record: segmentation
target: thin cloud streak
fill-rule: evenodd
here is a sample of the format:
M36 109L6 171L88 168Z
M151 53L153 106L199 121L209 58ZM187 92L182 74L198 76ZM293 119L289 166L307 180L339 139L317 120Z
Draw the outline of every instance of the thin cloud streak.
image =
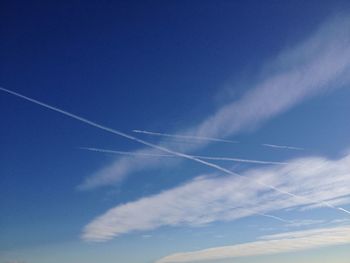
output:
M157 157L161 157L178 158L178 156L171 155L165 154L161 154L141 153L124 151L120 151L105 149L90 147L79 147L79 149L97 152L115 154L132 156L136 156ZM283 165L287 164L286 162L266 161L259 160L245 159L240 158L224 157L205 156L197 155L190 155L193 157L199 158L205 160L211 160L226 161L241 162L245 163L262 164L268 164L266 165L274 164L278 164Z
M97 123L55 107L18 93L1 87L0 86L0 90L23 99L29 101L33 103L57 112L97 128L119 136L138 142L142 144L161 151L180 157L194 161L215 169L219 171L227 174L241 177L249 181L271 189L275 191L295 198L302 199L309 199L306 197L300 196L295 194L278 188L272 185L267 184L262 182L250 179L216 164L197 158L187 154L178 152L143 140L119 131ZM319 202L319 203L330 208L344 212L350 215L350 211L348 211L343 208L337 207L331 204L324 201ZM84 186L81 187L84 189Z
M266 255L270 255L289 252L320 248L329 246L342 245L350 243L350 226L345 226L343 227L323 228L311 230L284 233L276 235L262 237L263 240L229 246L215 247L197 251L172 254L155 262L158 263L168 263L191 262L197 261L199 262L211 260L212 261L224 259L253 256Z
M273 148L282 149L297 150L305 150L304 148L291 146L280 145L272 144L260 144L263 146Z
M241 142L235 141L227 140L219 138L212 138L195 136L185 135L174 134L164 133L155 132L143 130L133 130L133 132L138 133L146 134L148 135L164 137L177 138L185 139L198 140L202 140L219 142L230 143L239 143ZM304 148L298 147L281 145L271 144L259 144L264 147L268 147L278 149L298 150L304 150Z
M183 135L177 134L173 134L154 132L142 130L133 130L133 132L156 136L166 137L183 139L200 140L210 141L217 142L231 143L235 144L240 142L237 141L223 139L215 138L200 136Z
M109 210L86 225L83 231L82 238L89 241L105 241L131 232L152 230L164 226L199 226L221 221L233 221L238 219L255 215L263 215L276 219L271 213L291 208L300 210L313 204L324 204L340 197L350 195L350 154L338 160L331 160L315 157L301 158L289 161L287 165L279 165L248 170L242 173L243 177L210 175L197 177L184 184L169 190L131 202L119 205ZM273 185L282 191L272 191L263 186L267 184ZM292 192L304 198L296 198L290 195L285 195L284 192ZM247 177L250 181L261 182L261 184L247 184Z
M345 15L330 20L325 23L311 36L292 48L286 49L272 61L267 62L268 68L250 89L242 96L223 106L199 123L171 133L183 136L191 136L211 138L227 138L259 126L265 122L288 110L307 99L333 89L349 84L350 68L350 17ZM153 169L171 164L171 160L165 161L160 158L145 161L142 156L138 157L129 157L123 156L112 163L95 172L82 183L87 188L91 188L114 184L121 181L131 174L140 170ZM161 140L159 145L181 152L190 153L208 145L210 141L202 140L190 145L169 145L166 140ZM149 153L157 153L152 150L144 148L134 152Z

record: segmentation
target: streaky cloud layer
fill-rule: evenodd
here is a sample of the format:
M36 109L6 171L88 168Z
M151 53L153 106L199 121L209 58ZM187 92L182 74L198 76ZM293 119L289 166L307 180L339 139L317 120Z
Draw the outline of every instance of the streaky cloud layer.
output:
M312 249L324 247L328 246L341 245L350 243L350 226L341 226L343 227L324 228L302 231L284 233L276 235L266 236L262 237L263 240L229 246L215 247L197 251L190 252L178 253L165 257L155 262L158 263L195 262L196 261L200 262L210 260L214 261L216 260L241 257L264 255L268 255L289 252Z
M317 157L308 157L290 160L287 165L278 165L265 168L259 168L246 171L242 174L246 178L234 176L200 176L180 186L149 197L142 198L136 201L116 206L86 225L83 231L82 239L92 241L105 241L124 234L136 231L145 231L155 229L162 226L198 226L218 221L231 221L241 218L259 214L271 213L286 209L295 208L302 209L306 206L316 204L324 206L326 202L343 197L350 196L350 154L340 159L333 160ZM263 186L265 184L272 185L282 191L273 191ZM350 204L350 199L344 198L338 204ZM294 192L297 196L285 195L283 191ZM251 181L261 182L261 184L247 183L247 177Z

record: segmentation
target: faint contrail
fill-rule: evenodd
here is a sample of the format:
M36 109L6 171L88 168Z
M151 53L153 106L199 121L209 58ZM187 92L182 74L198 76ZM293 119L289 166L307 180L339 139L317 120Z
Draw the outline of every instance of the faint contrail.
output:
M257 214L261 216L262 216L274 219L285 223L289 224L292 222L287 220L286 220L280 217L268 214L263 213L255 212Z
M239 143L238 141L228 140L217 138L199 136L183 135L174 134L164 133L155 132L143 130L132 130L133 132L156 136L164 137L177 138L187 139L202 140L219 142L230 143ZM290 146L281 145L269 144L261 144L261 146L266 147L282 149L295 150L304 150L303 148Z
M304 148L299 147L287 146L283 145L267 144L261 144L262 146L267 147L274 148L283 149L298 150L304 150Z
M165 133L161 133L148 131L142 130L133 130L133 132L137 133L141 133L151 135L166 137L176 138L187 139L202 140L219 142L232 143L239 143L238 141L228 140L216 138L200 136L182 135L169 134Z
M160 157L170 157L168 158L178 157L178 156L167 154L162 154L142 153L123 151L121 151L105 149L90 147L79 147L79 149L105 153L117 154L121 155L138 156ZM258 160L244 159L238 158L224 157L204 156L196 155L192 155L190 156L206 160L230 161L237 162L251 163L260 164L265 164L284 165L288 163L284 162L264 161Z
M337 207L329 203L324 201L318 202L313 201L312 199L294 194L264 183L259 181L253 180L251 178L243 176L213 163L206 161L200 159L189 155L172 150L166 148L143 140L133 136L114 129L108 127L89 120L79 116L50 105L31 98L16 92L0 87L0 90L36 104L49 109L55 111L89 125L100 129L119 136L138 142L142 144L158 150L191 160L205 165L213 168L230 175L239 176L245 179L260 185L271 189L277 192L288 195L295 198L307 200L313 203L318 203L328 207L334 209L350 214L350 211L340 207Z

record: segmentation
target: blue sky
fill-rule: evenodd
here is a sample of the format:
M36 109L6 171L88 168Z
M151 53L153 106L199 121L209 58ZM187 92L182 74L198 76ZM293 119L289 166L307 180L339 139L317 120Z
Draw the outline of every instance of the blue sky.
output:
M350 13L348 1L175 1L127 1L109 2L79 1L35 2L6 1L1 4L0 119L0 158L0 263L111 262L149 263L192 262L233 262L242 263L271 262L348 263L350 239L350 124L348 120L350 109Z

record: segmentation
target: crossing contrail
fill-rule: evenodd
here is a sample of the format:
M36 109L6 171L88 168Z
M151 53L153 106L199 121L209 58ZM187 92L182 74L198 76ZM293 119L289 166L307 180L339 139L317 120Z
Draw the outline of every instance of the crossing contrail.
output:
M200 136L182 135L169 134L165 133L161 133L148 131L142 130L133 130L133 132L138 133L146 134L150 135L175 138L187 139L202 140L219 142L232 143L239 143L238 141L228 140L216 138Z
M143 140L133 136L117 130L108 127L79 116L58 108L34 99L13 91L0 87L0 90L9 94L13 95L41 106L48 109L52 110L89 125L113 134L123 137L158 150L187 159L200 163L217 170L230 175L237 176L241 177L247 180L271 189L282 194L288 195L295 198L307 200L308 202L317 203L324 206L344 212L350 215L350 211L340 207L337 207L329 203L324 201L316 202L309 198L297 195L270 185L264 183L259 181L253 180L251 178L243 176L237 173L215 164L184 153L178 152Z
M125 151L122 151L105 149L90 147L79 147L79 149L104 153L118 154L121 155L137 156L160 157L170 157L168 158L178 157L178 156L167 154L163 154L141 153ZM288 163L284 162L266 161L256 160L246 159L227 157L202 156L200 155L190 155L193 157L199 158L205 160L211 160L226 161L239 162L248 163L261 164L265 164L284 165Z
M231 143L240 143L239 141L227 140L225 139L208 137L200 136L184 135L174 134L155 132L143 130L131 130L136 133L140 133L155 136L165 137L176 138L186 139L199 140L212 141L216 142ZM303 148L299 147L271 144L267 144L263 143L265 144L260 144L261 146L279 149L298 150L304 150Z

